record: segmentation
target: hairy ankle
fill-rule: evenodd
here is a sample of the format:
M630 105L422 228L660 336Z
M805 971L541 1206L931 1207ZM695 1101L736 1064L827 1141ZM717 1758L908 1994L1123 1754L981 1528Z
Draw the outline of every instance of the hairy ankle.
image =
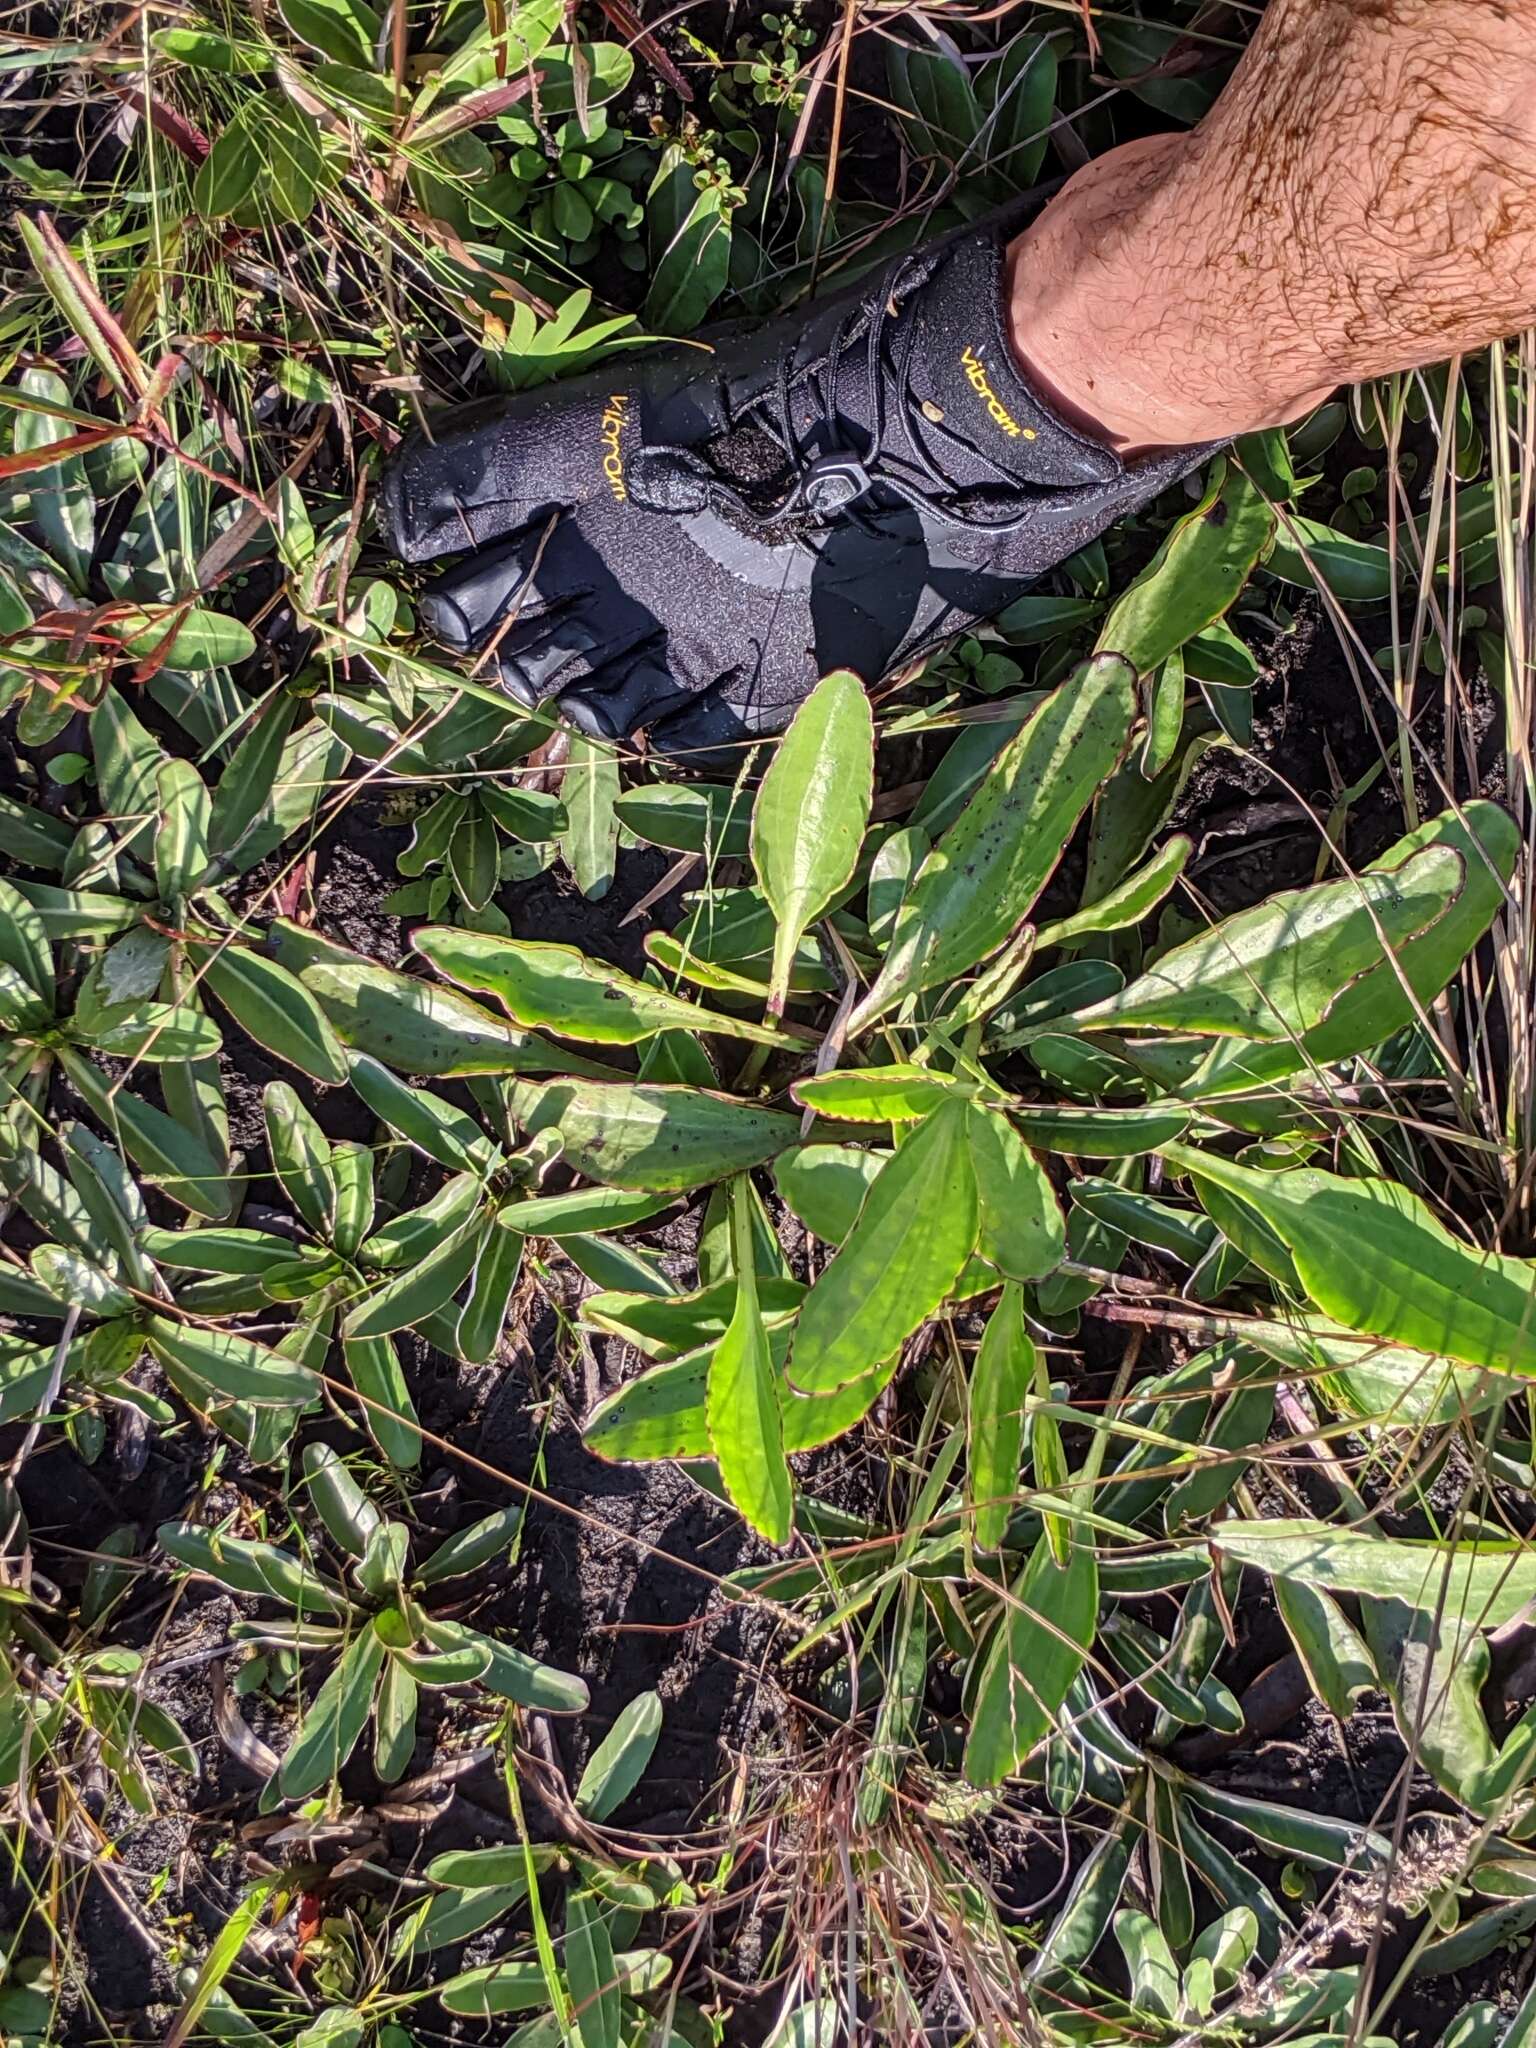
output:
M1209 161L1198 133L1151 137L1119 148L1085 167L1009 250L1009 284L1014 347L1033 382L1071 423L1126 452L1224 439L1298 418L1340 381L1303 330L1276 328L1273 303L1260 304L1243 276L1248 260L1222 209L1219 165Z

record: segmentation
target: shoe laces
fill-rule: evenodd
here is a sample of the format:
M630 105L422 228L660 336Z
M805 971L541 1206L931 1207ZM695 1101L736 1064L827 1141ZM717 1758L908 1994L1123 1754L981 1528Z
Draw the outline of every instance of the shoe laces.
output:
M964 504L976 491L975 481L961 482L944 463L945 450L962 451L1018 496L1019 479L970 437L950 426L934 408L925 410L914 391L913 373L920 332L915 287L930 273L921 258L910 258L897 270L878 306L853 306L836 327L824 357L796 368L792 341L780 356L773 391L748 408L783 448L795 475L789 491L766 518L770 523L801 512L856 517L878 484L929 516L958 528L998 534L1016 530L1030 517L1028 507L997 519L978 514ZM862 352L868 404L860 410L872 421L864 443L813 451L795 425L796 394L809 397L816 415L846 432L847 416L839 406L840 389L854 360L859 322L867 319Z

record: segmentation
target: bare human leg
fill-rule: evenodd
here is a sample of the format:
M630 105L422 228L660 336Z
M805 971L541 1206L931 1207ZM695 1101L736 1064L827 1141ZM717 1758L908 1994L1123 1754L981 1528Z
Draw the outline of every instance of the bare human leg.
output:
M1125 450L1219 439L1297 418L1338 385L1435 361L1536 323L1536 0L1271 0L1225 93L1197 130L1131 143L1086 166L1010 250L1014 341L1033 379L1071 418Z

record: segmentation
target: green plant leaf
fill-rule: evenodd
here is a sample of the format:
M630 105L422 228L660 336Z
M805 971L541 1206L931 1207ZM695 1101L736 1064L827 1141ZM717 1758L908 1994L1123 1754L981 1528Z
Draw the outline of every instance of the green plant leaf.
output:
M1283 1518L1256 1522L1225 1521L1210 1539L1225 1555L1278 1578L1291 1578L1325 1592L1370 1594L1432 1611L1439 1610L1485 1628L1500 1627L1536 1596L1536 1555L1517 1542L1504 1543L1465 1533L1455 1544L1400 1539L1316 1521Z
M338 1194L332 1171L330 1145L314 1118L287 1082L270 1082L263 1095L265 1128L272 1167L288 1200L312 1231L328 1242L335 1224Z
M233 1190L204 1145L177 1121L120 1087L113 1088L90 1060L66 1046L59 1049L59 1061L90 1112L110 1133L143 1173L177 1203L213 1221L222 1221L233 1208Z
M581 1679L543 1664L508 1645L455 1622L433 1618L425 1623L426 1640L437 1648L450 1652L472 1644L489 1652L483 1681L494 1693L520 1704L551 1713L582 1713L589 1705L588 1689Z
M199 672L248 661L256 652L257 643L249 628L232 616L195 607L172 605L161 607L135 607L115 619L112 625L127 654L139 660L163 654L163 666L173 669Z
M588 1073L597 1078L615 1078L614 1071L516 1028L458 991L382 966L284 919L274 923L279 958L314 995L343 1044L403 1073L443 1078L502 1073Z
M1099 652L1120 655L1141 675L1149 675L1189 640L1224 614L1242 589L1275 528L1275 512L1239 469L1229 466L1197 508L1175 524L1150 564L1112 605L1099 634Z
M1124 751L1135 706L1133 670L1117 657L1099 656L1086 664L1044 702L1002 752L966 807L928 856L897 914L891 945L876 982L849 1021L852 1036L909 996L970 971L1018 932L1099 784L1109 774Z
M206 870L208 858L209 797L201 776L190 763L174 759L162 765L157 780L160 816L154 842L156 881L162 900L170 903L189 893Z
M799 1120L702 1090L663 1084L612 1085L559 1081L529 1094L523 1119L532 1134L553 1129L561 1136L564 1160L586 1177L610 1187L672 1193L704 1185L761 1164L797 1142Z
M964 1760L965 1777L976 1786L994 1786L1018 1769L1051 1730L1058 1712L1093 1643L1098 1613L1097 1567L1092 1548L1075 1541L1065 1567L1056 1564L1048 1537L1042 1534L1012 1590L986 1655L976 1690Z
M502 1164L500 1152L472 1117L432 1092L411 1087L375 1059L355 1053L350 1056L349 1069L353 1087L368 1107L408 1143L452 1173L472 1173L482 1180Z
M348 1340L382 1337L420 1322L451 1299L473 1270L489 1227L488 1219L476 1214L438 1244L417 1264L384 1283L349 1311L344 1328Z
M209 1328L152 1315L144 1326L148 1344L161 1366L182 1386L256 1406L303 1407L319 1396L319 1380L306 1366L235 1331Z
M285 1754L279 1771L279 1784L284 1798L304 1798L334 1779L351 1754L370 1718L376 1685L385 1657L385 1646L371 1625L356 1637L310 1703L296 1739Z
M976 1246L979 1199L969 1143L969 1104L959 1099L944 1103L911 1132L883 1167L866 1197L852 1232L817 1280L801 1309L790 1365L792 1383L805 1394L830 1393L878 1367L941 1305Z
M189 947L206 987L251 1038L281 1059L328 1085L340 1085L348 1079L348 1057L311 991L277 961L246 946L232 943L209 948Z
M160 1548L187 1568L202 1573L238 1593L279 1600L300 1613L345 1614L349 1604L341 1588L302 1565L296 1557L272 1544L238 1539L188 1523L164 1523L156 1531Z
M697 853L714 858L746 858L749 848L750 810L745 792L716 784L652 784L626 792L617 799L615 807L620 823L643 841L676 851Z
M1536 1264L1477 1250L1451 1235L1418 1196L1396 1182L1348 1179L1311 1168L1267 1173L1176 1144L1164 1149L1169 1164L1207 1179L1251 1207L1288 1248L1305 1291L1331 1320L1349 1329L1493 1371L1536 1376Z
M1451 917L1465 892L1477 897L1476 918L1486 926L1499 902L1499 879L1467 841L1463 830L1450 815L1404 841L1359 876L1277 895L1164 954L1152 969L1115 996L1077 1014L1075 1028L1130 1032L1151 1029L1229 1034L1258 1041L1301 1037L1329 1021L1346 990L1353 994L1367 977L1381 1007L1372 1016L1372 1044L1413 1015L1399 977L1406 978L1421 1003L1434 995L1460 962L1440 945L1431 956L1422 942L1438 923ZM1505 838L1493 806L1473 805L1468 824L1489 828L1495 858ZM1456 939L1470 945L1480 933L1458 919ZM1422 973L1433 959L1434 983Z
M209 848L216 854L229 855L239 848L270 799L293 724L299 709L299 698L281 690L272 696L247 728L222 773L212 799L208 833Z
M664 1714L659 1694L649 1691L638 1694L617 1716L609 1732L588 1758L573 1799L578 1812L594 1822L605 1822L643 1778L659 1737Z
M700 190L695 167L681 144L672 143L664 150L648 197L647 213L650 235L651 281L642 316L646 329L663 334L685 334L697 327L725 287L729 277L732 224L731 207L723 191L712 183Z
M1344 602L1378 603L1388 598L1393 584L1392 557L1386 547L1341 533L1323 523L1292 514L1277 537L1264 566L1273 575L1287 583L1307 590L1322 584Z
M577 1890L567 1894L565 1961L581 2048L620 2048L622 2019L620 1986L604 1908L589 1892Z
M1002 1543L1018 1491L1023 1444L1024 1408L1034 1382L1037 1354L1025 1324L1020 1287L1008 1283L988 1321L971 1370L968 1407L968 1497L973 1510L974 1539L981 1549L995 1549Z
M853 877L872 801L874 756L873 718L864 685L851 671L837 670L822 679L798 710L762 780L752 812L751 855L759 883L777 921L768 1004L770 1015L782 1011L800 938Z
M954 1077L916 1066L900 1065L892 1067L838 1070L796 1082L791 1091L796 1101L824 1116L863 1122L918 1122L948 1097L966 1086Z
M617 758L611 746L575 731L570 737L567 763L561 786L561 797L567 816L567 827L560 840L563 854L583 896L594 901L606 896L612 884L615 867L618 825L615 807L620 788Z
M620 1462L704 1458L712 1455L706 1415L706 1393L712 1342L688 1355L656 1366L624 1385L594 1408L583 1434L588 1448L599 1456ZM778 1383L784 1447L787 1454L816 1448L847 1432L863 1418L890 1380L895 1369L895 1357L830 1396L802 1396L788 1382L783 1371L791 1334L787 1326L769 1330L769 1347Z
M708 1369L706 1417L710 1443L729 1496L751 1526L775 1545L787 1542L793 1519L793 1488L785 1458L777 1382L758 1298L750 1183L738 1176L731 1188L731 1231L736 1300L729 1325L716 1344Z
M491 2017L546 2005L549 1993L544 1967L540 1961L523 1962L499 1962L461 1973L437 1988L436 1994L447 2012L470 2017ZM614 1981L621 1992L636 1996L664 1985L672 1967L670 1959L658 1950L645 1949L620 1953L614 1957Z
M1054 1271L1065 1254L1066 1228L1056 1194L1040 1162L1003 1112L975 1103L970 1104L967 1133L979 1204L978 1255L1013 1281L1034 1281Z
M280 10L285 23L297 38L338 63L373 69L381 31L380 18L366 0L280 0Z
M507 939L453 927L435 926L417 932L415 946L440 973L464 986L495 994L516 1021L591 1043L632 1045L665 1030L703 1031L772 1046L795 1044L775 1031L711 1011L638 981L606 963L590 960L575 947Z

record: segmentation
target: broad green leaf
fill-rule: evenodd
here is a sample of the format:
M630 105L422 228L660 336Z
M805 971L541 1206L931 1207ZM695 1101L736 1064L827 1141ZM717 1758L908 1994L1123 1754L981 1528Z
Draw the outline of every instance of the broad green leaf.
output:
M1114 1932L1130 1972L1130 1994L1133 2007L1166 2020L1174 2019L1180 2007L1180 1973L1168 1944L1156 1922L1149 1915L1133 1909L1123 1909L1114 1914Z
M162 765L157 780L160 816L154 842L155 879L162 901L170 903L190 893L205 872L208 860L209 798L201 776L190 763L174 759Z
M359 1250L359 1265L368 1270L393 1270L415 1264L448 1235L459 1227L486 1197L481 1175L463 1172L448 1181L417 1208L396 1216L373 1233Z
M388 1657L381 1675L375 1712L374 1770L383 1784L395 1784L404 1776L414 1752L419 1691L416 1679L399 1658Z
M979 1206L978 1254L1010 1279L1031 1282L1055 1270L1065 1254L1066 1228L1056 1194L1040 1162L1003 1112L974 1103L969 1106L968 1137Z
M303 1456L304 1473L310 1496L332 1540L351 1557L361 1557L382 1520L378 1510L360 1488L340 1456L329 1444L315 1443L306 1445Z
M568 946L501 938L454 927L434 926L416 933L415 946L441 974L466 987L495 994L517 1023L546 1029L590 1043L632 1045L667 1029L706 1032L772 1046L796 1044L777 1032L734 1017L712 1012L639 981Z
M659 1695L653 1691L641 1692L620 1712L609 1732L588 1757L573 1799L578 1812L596 1823L607 1820L644 1776L661 1730L663 1710Z
M1391 552L1380 544L1345 535L1320 522L1293 515L1288 517L1264 565L1268 572L1285 582L1307 590L1324 584L1336 597L1348 602L1374 603L1384 601L1392 590L1393 576Z
M1367 981L1376 1001L1369 1042L1376 1043L1413 1014L1401 980L1413 987L1421 1003L1433 996L1459 963L1442 945L1431 952L1425 940L1469 896L1474 924L1457 921L1457 939L1465 952L1491 918L1500 897L1499 880L1450 814L1402 842L1359 876L1277 895L1178 946L1119 994L1077 1014L1075 1028L1130 1032L1151 1029L1229 1034L1255 1040L1292 1039L1333 1021L1341 997L1362 1016L1361 991ZM1468 806L1467 824L1488 832L1488 855L1498 859L1508 838L1502 814L1489 804Z
M614 1078L611 1070L513 1027L457 990L382 966L284 919L275 921L279 958L314 995L342 1043L404 1073L445 1078L485 1073L589 1073L598 1078Z
M349 1646L308 1707L295 1740L284 1757L278 1778L284 1798L304 1798L335 1778L353 1750L371 1715L374 1692L385 1655L384 1644L370 1625Z
M1536 1376L1536 1264L1474 1249L1445 1229L1421 1198L1396 1182L1348 1179L1310 1168L1264 1173L1212 1154L1174 1145L1164 1155L1176 1170L1196 1173L1250 1206L1288 1248L1305 1291L1332 1321L1352 1330L1493 1371Z
M283 20L296 37L338 63L357 66L366 70L373 68L381 31L380 18L366 0L279 0Z
M472 1364L488 1363L500 1345L513 1292L522 1268L523 1238L516 1224L515 1211L502 1209L481 1238L464 1305L458 1319L456 1335L458 1354Z
M343 1354L353 1385L364 1399L363 1418L369 1433L392 1465L401 1470L412 1470L420 1460L421 1440L416 1414L395 1347L389 1336L343 1339Z
M1275 1601L1315 1694L1340 1723L1349 1720L1359 1693L1373 1688L1377 1681L1365 1644L1332 1595L1296 1577L1277 1576L1272 1583Z
M647 843L676 851L698 853L714 858L746 858L749 848L749 807L746 792L720 785L652 783L620 795L615 806L620 823Z
M650 236L650 287L642 315L647 330L662 334L687 334L702 321L729 280L731 240L731 204L725 192L717 184L699 188L694 166L680 143L670 143L663 152L648 198L647 213Z
M314 1117L287 1082L269 1082L263 1097L265 1128L272 1167L289 1202L312 1231L328 1242L335 1225L338 1195L331 1163L330 1144Z
M581 2048L620 2048L622 2018L620 1988L606 1914L600 1903L588 1892L576 1890L567 1894L565 1957L567 1975Z
M526 1899L528 1888L527 1874L516 1873L510 1883L477 1887L466 1886L437 1894L407 1919L397 1936L393 1953L400 1959L463 1943L476 1933L503 1920ZM481 1853L500 1856L504 1864L511 1857L520 1861L524 1852L520 1847L510 1852L461 1852L465 1858ZM437 1864L456 1860L452 1855L434 1860Z
M555 1129L562 1139L563 1157L575 1170L602 1185L668 1193L704 1185L764 1163L797 1141L799 1120L706 1091L671 1085L625 1085L559 1081L535 1090L523 1083L518 1092L527 1102L522 1118L532 1133Z
M158 773L167 756L135 715L121 692L108 686L89 718L91 749L103 805L110 818L114 835L124 850L143 850L158 807Z
M1230 466L1200 504L1170 531L1150 564L1114 603L1099 634L1099 652L1120 655L1141 675L1149 675L1196 634L1222 616L1240 592L1275 528L1275 513L1246 477Z
M206 987L252 1039L280 1058L327 1085L340 1085L348 1079L347 1057L318 1002L305 985L274 959L241 944L223 944L215 948L190 948Z
M896 918L890 949L875 984L849 1020L851 1036L906 998L971 970L1018 932L1088 804L1124 750L1135 708L1134 671L1117 657L1094 657L1048 698L998 756L986 778L925 861Z
M413 1088L376 1060L355 1052L350 1056L349 1069L353 1087L370 1109L411 1145L452 1173L469 1172L484 1178L502 1164L499 1150L471 1116L431 1091Z
M1536 1596L1536 1554L1525 1545L1463 1534L1455 1544L1391 1538L1369 1531L1302 1519L1278 1519L1250 1522L1228 1519L1211 1536L1224 1555L1278 1578L1292 1578L1327 1593L1360 1593L1390 1598L1433 1612L1441 1608L1447 1618L1487 1628L1502 1626Z
M90 1060L66 1046L59 1049L59 1062L95 1119L102 1124L143 1173L177 1203L213 1221L223 1221L233 1208L233 1191L204 1144L174 1119L138 1098L125 1088L110 1086Z
M184 1001L174 1005L151 1002L126 1003L96 1010L87 1022L77 1014L69 1025L69 1035L74 1041L110 1055L160 1065L192 1062L209 1058L220 1050L223 1038L213 1020L193 1003Z
M1174 834L1150 860L1098 900L1059 922L1041 927L1037 936L1037 948L1060 946L1089 934L1121 930L1142 922L1160 902L1180 876L1192 852L1194 842L1185 834Z
M82 459L66 458L51 466L31 493L30 513L44 542L79 591L85 591L96 538L95 497ZM14 447L18 454L48 447L80 430L74 423L42 411L18 408L14 417ZM35 366L22 372L19 382L21 391L61 407L69 406L68 386L54 370ZM7 619L2 629L7 633L17 630L17 622Z
M546 792L483 780L475 785L478 801L504 832L526 843L541 843L558 837L569 828L569 820L565 809L558 799Z
M588 1688L580 1678L549 1667L506 1644L456 1622L431 1618L425 1624L426 1640L437 1648L450 1651L472 1644L490 1652L483 1683L500 1696L545 1712L581 1713L589 1706Z
M210 1328L152 1315L146 1325L145 1336L157 1360L185 1391L188 1386L254 1406L303 1407L319 1396L319 1378L305 1366L235 1331Z
M488 2017L546 2006L549 1994L543 1963L537 1960L526 1962L499 1962L461 1973L437 1988L436 1995L446 2010L465 2017ZM666 1981L672 1966L669 1958L655 1949L622 1952L614 1957L614 1979L619 1990L632 1996L661 1987ZM558 2048L559 2034L551 2037L554 2048Z
M674 1205L673 1197L597 1188L574 1190L568 1193L530 1198L504 1213L524 1236L559 1237L635 1227Z
M298 697L280 689L270 698L245 731L221 775L212 799L208 836L210 848L217 854L229 854L239 847L270 798L284 750L300 706Z
M799 939L853 877L868 820L873 788L874 740L872 712L863 682L848 670L828 674L800 707L764 775L751 816L751 854L762 891L774 913L777 925L770 983L769 1014L782 1012Z
M474 1214L459 1229L441 1241L417 1265L391 1279L351 1309L345 1323L345 1335L352 1340L385 1336L420 1322L451 1299L473 1270L489 1227L487 1219Z
M30 1258L38 1283L53 1300L69 1300L88 1316L109 1319L134 1313L135 1298L103 1267L72 1248L55 1245L36 1246Z
M167 1523L158 1526L157 1540L161 1549L186 1567L206 1575L236 1592L264 1598L275 1598L301 1613L345 1614L348 1600L340 1587L303 1566L298 1558L272 1544L235 1538L189 1523Z
M322 801L339 786L350 755L346 745L320 720L312 719L284 742L274 776L265 774L263 757L254 754L245 764L259 799L254 816L242 825L237 848L225 848L225 859L241 874L249 871L287 839L305 827ZM243 746L227 768L220 787L242 762Z
M801 1308L790 1366L792 1383L806 1394L829 1393L878 1368L941 1305L977 1244L978 1196L969 1143L969 1104L957 1099L941 1105L907 1137L874 1181L849 1237L819 1277Z
M727 1492L748 1523L773 1544L787 1542L793 1519L792 1483L784 1455L782 1417L767 1333L759 1305L749 1182L740 1176L731 1188L731 1233L735 1279L735 1304L729 1325L715 1346L708 1373L706 1415L710 1442Z
M570 735L568 758L560 793L569 822L561 840L561 850L583 896L594 901L606 896L613 882L618 830L615 806L619 793L618 761L612 746L577 732Z
M584 1440L594 1454L620 1462L646 1462L656 1459L700 1459L712 1456L706 1416L706 1390L712 1343L688 1355L653 1367L598 1404L585 1427ZM797 1393L783 1373L791 1335L787 1325L769 1329L769 1348L777 1379L785 1452L791 1453L820 1447L846 1432L863 1418L893 1376L895 1358L832 1395L809 1397Z
M1018 1769L1050 1731L1094 1639L1098 1615L1098 1582L1094 1551L1081 1543L1074 1543L1065 1567L1056 1565L1048 1537L1042 1534L1012 1590L985 1658L972 1707L971 1728L964 1755L964 1773L973 1786L995 1786Z
M447 1539L413 1573L412 1584L419 1588L437 1584L458 1576L466 1575L497 1559L509 1556L522 1524L523 1512L521 1504L494 1512Z
M898 1065L889 1067L844 1069L796 1082L791 1089L794 1099L825 1117L863 1122L919 1122L948 1097L965 1086L955 1077L917 1066Z
M52 954L43 921L34 905L7 881L0 880L0 960L13 971L38 1000L39 1019L52 1019L55 985Z
M1376 1683L1387 1693L1400 1734L1420 1766L1462 1803L1477 1811L1490 1784L1497 1753L1479 1697L1490 1676L1491 1656L1475 1617L1465 1621L1393 1599L1362 1597L1360 1604L1363 1630L1375 1668Z
M271 93L247 97L216 139L192 186L194 211L205 220L232 218L241 226L257 227L275 222L300 222L308 216L325 170L313 122L282 94Z
M974 1541L985 1550L1001 1545L1018 1490L1023 1443L1024 1407L1035 1377L1036 1351L1025 1324L1022 1295L1018 1285L1008 1283L988 1321L971 1370L968 1407L968 1496L974 1512Z
M113 628L128 654L136 659L163 658L163 666L180 670L199 671L242 663L255 654L257 643L249 628L233 616L193 607L170 605L162 607L135 607L113 619Z

